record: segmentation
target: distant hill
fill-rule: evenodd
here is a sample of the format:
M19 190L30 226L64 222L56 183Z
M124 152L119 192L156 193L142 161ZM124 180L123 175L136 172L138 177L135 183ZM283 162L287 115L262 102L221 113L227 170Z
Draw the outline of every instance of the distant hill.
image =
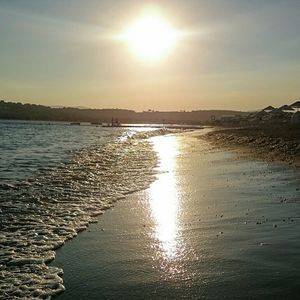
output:
M210 110L184 111L174 111L164 112L154 111L136 112L132 110L122 109L94 109L82 108L60 107L50 107L41 105L16 103L14 102L6 102L2 100L0 103L0 119L31 120L57 121L76 122L93 122L106 123L111 122L111 118L118 119L120 123L174 123L197 124L202 124L210 121L212 118L219 119L224 115L246 115L246 112L226 110Z

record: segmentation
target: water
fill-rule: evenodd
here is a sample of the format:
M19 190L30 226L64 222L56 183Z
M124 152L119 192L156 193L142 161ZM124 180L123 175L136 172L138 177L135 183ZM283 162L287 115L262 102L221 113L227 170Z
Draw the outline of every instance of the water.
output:
M207 144L191 135L156 136L164 131L132 130L86 126L72 126L58 123L0 122L1 145L0 182L0 299L26 299L38 298L47 299L58 294L60 299L297 299L299 293L300 243L299 171L258 161L236 160L234 153L214 150Z
M107 128L101 128L94 126L72 126L62 123L7 121L0 121L0 138L1 142L0 147L1 154L0 167L0 178L1 182L9 182L13 184L14 180L18 180L25 179L43 171L45 171L67 160L72 155L72 151L95 145L100 145L113 140L124 133L124 130L116 128L111 129Z
M55 256L55 250L64 244L66 240L71 239L87 227L89 223L96 221L96 216L103 213L105 209L112 207L114 202L129 193L146 188L153 180L154 168L157 163L156 155L146 137L164 133L162 130L152 131L146 128L131 130L116 128L104 128L92 126L72 126L60 123L26 122L1 121L0 126L1 153L0 170L0 207L1 211L0 228L0 298L11 299L28 297L47 298L55 295L63 291L62 269L47 265Z
M147 189L139 192L116 204L115 208L106 212L102 217L85 232L59 250L54 265L65 268L64 280L67 290L57 299L298 299L300 275L299 268L300 234L299 171L292 168L250 160L237 160L233 152L216 151L202 141L192 136L172 136L156 137L151 140L160 161L158 178Z

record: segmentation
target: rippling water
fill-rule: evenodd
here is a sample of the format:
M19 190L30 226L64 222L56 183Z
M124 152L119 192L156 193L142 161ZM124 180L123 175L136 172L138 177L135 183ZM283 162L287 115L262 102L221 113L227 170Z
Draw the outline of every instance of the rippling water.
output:
M17 122L1 121L0 126L1 153L0 170L0 207L1 211L0 228L0 298L11 299L29 297L46 298L56 295L64 290L62 278L63 270L46 264L55 258L55 250L65 243L65 241L76 236L78 231L84 230L104 210L112 206L115 201L134 191L146 188L153 180L154 168L157 163L156 155L146 137L163 133L161 130L153 131L145 129L127 130L120 128L107 128L88 126L71 126L61 123Z

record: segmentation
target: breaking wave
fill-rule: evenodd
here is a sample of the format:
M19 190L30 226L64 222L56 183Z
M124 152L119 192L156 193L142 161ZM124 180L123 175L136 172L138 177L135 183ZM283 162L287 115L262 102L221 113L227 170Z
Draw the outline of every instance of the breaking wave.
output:
M66 241L75 237L77 233L87 228L89 223L97 221L96 217L112 206L114 202L135 191L147 188L154 179L155 169L157 158L151 144L147 139L151 136L164 134L169 132L165 130L156 130L147 132L139 133L133 136L124 136L112 142L99 146L92 146L85 149L73 151L72 159L39 176L16 183L3 183L0 187L1 194L0 205L1 212L0 227L0 299L33 298L49 299L65 290L62 279L63 269L46 265L55 258L55 250L63 245Z

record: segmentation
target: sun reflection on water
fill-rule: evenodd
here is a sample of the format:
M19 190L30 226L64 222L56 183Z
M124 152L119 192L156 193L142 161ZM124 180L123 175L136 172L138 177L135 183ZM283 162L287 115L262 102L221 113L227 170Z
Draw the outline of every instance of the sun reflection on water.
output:
M162 176L161 180L158 181L152 185L150 193L151 201L150 203L153 216L155 220L156 226L156 237L160 242L166 256L170 258L175 256L177 251L178 220L178 204L177 193L175 185L176 184L175 180L173 176Z
M154 234L159 243L160 253L164 260L169 261L176 259L178 257L180 249L179 241L180 227L179 220L180 206L180 202L175 173L177 151L178 145L175 137L170 136L168 137L158 137L153 139L154 148L157 153L160 160L159 170L161 173L158 180L151 185L149 194L151 212L155 225L155 230Z

